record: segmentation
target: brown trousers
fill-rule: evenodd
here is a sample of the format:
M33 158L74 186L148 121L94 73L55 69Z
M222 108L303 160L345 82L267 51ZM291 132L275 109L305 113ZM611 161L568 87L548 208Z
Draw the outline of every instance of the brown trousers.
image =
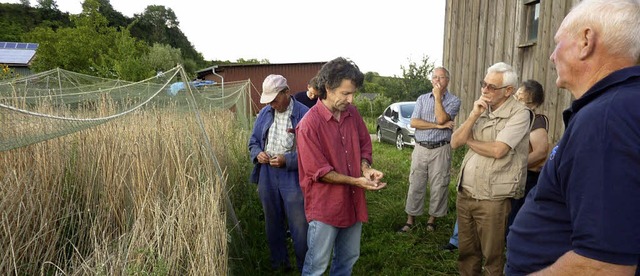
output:
M511 206L511 200L507 199L495 201L487 200L478 200L471 198L469 194L465 191L459 191L457 198L457 215L459 231L459 254L458 263L460 275L464 276L471 275L482 275L483 259L484 257L484 275L504 275L505 255L505 232L507 225L507 221Z

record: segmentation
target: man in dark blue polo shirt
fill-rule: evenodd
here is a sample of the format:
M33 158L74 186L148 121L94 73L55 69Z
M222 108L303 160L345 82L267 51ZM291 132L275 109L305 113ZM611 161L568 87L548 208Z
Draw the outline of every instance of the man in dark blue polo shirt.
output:
M317 78L315 75L312 79L310 79L307 85L307 89L306 91L302 91L295 94L294 93L294 98L309 108L313 107L317 102L318 101L318 97Z
M640 257L640 150L640 67L638 63L640 55L640 2L636 0L583 0L564 19L555 36L556 47L550 58L555 65L558 76L556 86L569 90L576 99L563 114L566 130L544 166L537 185L529 194L524 205L515 219L507 239L507 275L522 275L538 272L543 275L640 275L638 268Z

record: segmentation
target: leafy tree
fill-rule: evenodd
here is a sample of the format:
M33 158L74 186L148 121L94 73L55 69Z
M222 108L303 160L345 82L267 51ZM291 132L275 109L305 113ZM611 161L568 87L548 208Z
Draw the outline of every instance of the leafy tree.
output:
M142 14L138 14L134 15L134 20L129 26L132 35L141 39L151 45L157 43L169 45L174 48L180 49L184 60L185 68L188 72L193 72L197 66L206 67L207 65L201 53L197 52L195 48L184 34L179 27L179 22L173 10L160 5L148 5Z
M166 71L174 67L178 64L184 63L180 49L177 49L165 44L156 43L153 46L145 57L145 62L149 68L155 69L153 70L158 71Z
M75 24L76 28L61 28L55 31L47 27L39 27L26 35L29 40L40 43L37 55L32 67L35 71L43 71L58 67L77 72L109 78L122 78L130 80L138 80L153 72L147 69L143 69L144 65L140 57L144 55L147 47L132 37L127 30L118 30L107 26L108 22L98 11L100 3L96 0L86 0L83 4L83 11L78 15L72 16L72 20Z
M372 118L377 117L382 114L385 108L393 102L390 98L386 97L383 95L377 95L374 99L370 99L366 97L364 97L360 94L357 94L354 100L354 104L362 116Z
M38 6L44 9L49 10L58 10L57 2L54 0L37 0Z
M120 12L115 10L111 4L109 0L98 0L100 5L98 11L107 19L109 27L127 27L133 20L128 18Z
M20 41L20 37L23 32L22 26L13 22L10 22L0 21L0 41Z
M385 87L380 84L380 80L383 78L376 72L366 72L365 75L363 87L359 88L359 92L364 93L374 93L381 94L381 95L385 93Z
M0 23L0 41L23 41L41 43L32 70L41 71L57 67L84 73L111 77L115 76L132 80L150 76L158 66L150 61L155 54L152 45L159 43L179 52L182 58L176 59L174 53L169 57L171 68L178 63L182 64L188 73L209 65L189 41L179 28L179 22L173 11L162 6L151 6L135 18L130 18L115 10L109 0L82 0L83 12L77 16L59 11L55 0L37 0L37 8L24 5L29 0L20 0L23 4L0 3L0 14L4 15ZM141 22L160 27L156 34L162 34L154 38L159 41L151 41L150 28L141 28ZM269 63L264 59L258 63ZM140 39L131 41L134 37Z
M41 8L36 8L20 4L0 3L0 13L2 20L0 20L0 41L24 41L22 35L38 26L45 25L55 29L61 26L70 26L71 24L67 14L57 10L49 10Z
M118 78L133 81L143 80L156 74L156 70L152 67L151 67L147 61L147 57L152 51L142 42L132 37L127 29L122 29L114 35L116 36L115 44L106 56L108 62L105 63L105 72L112 68Z
M157 43L166 44L170 44L170 39L168 35L168 29L174 27L178 28L179 22L175 14L171 8L168 9L161 5L150 5L145 8L143 14L134 14L134 21L130 27L130 30L133 35L151 44Z
M361 93L373 93L381 95L384 95L386 92L386 87L377 82L364 82L363 86L360 90Z
M410 99L406 94L406 89L402 78L392 77L386 77L379 80L380 85L385 88L383 95L392 100L393 101L397 101L414 100L416 99Z
M420 95L432 90L432 85L430 79L430 75L434 68L433 62L430 62L428 56L423 56L420 64L410 61L408 68L401 66L403 72L404 92L398 100L416 100Z
M430 81L430 75L434 68L434 66L427 56L424 56L420 64L410 61L408 67L401 66L403 73L403 78L391 77L383 77L375 72L369 72L365 73L364 85L359 91L363 93L374 93L379 94L372 100L359 95L354 99L354 103L363 116L368 117L376 117L380 115L388 105L394 102L405 101L414 101L422 94L426 93L432 89L432 85Z
M20 4L24 6L29 7L30 5L30 1L28 0L20 0Z

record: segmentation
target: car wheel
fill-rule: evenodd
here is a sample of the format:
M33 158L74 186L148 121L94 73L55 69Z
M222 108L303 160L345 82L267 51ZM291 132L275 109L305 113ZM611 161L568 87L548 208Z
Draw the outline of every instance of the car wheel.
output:
M380 144L382 142L381 133L381 131L379 127L378 127L376 132L377 140Z
M396 147L398 150L402 150L404 146L403 136L402 132L397 132L396 139Z

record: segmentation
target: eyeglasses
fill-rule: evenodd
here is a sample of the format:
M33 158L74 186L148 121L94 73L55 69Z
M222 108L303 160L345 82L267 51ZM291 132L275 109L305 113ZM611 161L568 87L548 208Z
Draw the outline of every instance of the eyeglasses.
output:
M448 79L448 77L444 76L432 76L432 78L430 79L435 80Z
M496 87L495 85L486 83L483 79L482 81L480 81L481 88L485 88L492 91L495 91L509 87L509 85L508 85L501 87Z

